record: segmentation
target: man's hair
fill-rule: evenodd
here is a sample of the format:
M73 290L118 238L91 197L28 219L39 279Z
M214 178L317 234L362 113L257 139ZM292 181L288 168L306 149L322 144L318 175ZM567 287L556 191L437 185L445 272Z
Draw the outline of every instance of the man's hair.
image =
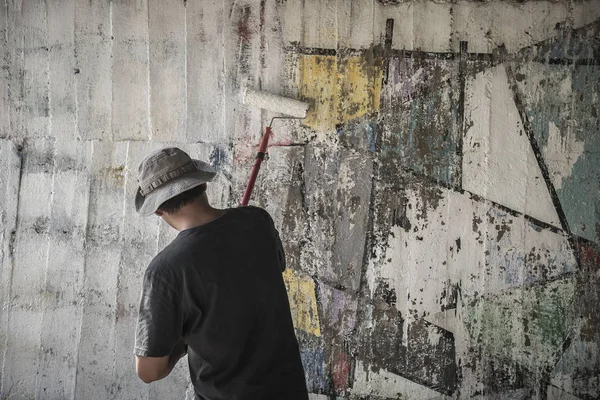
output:
M158 210L171 214L175 213L184 206L192 202L196 199L201 197L205 193L207 185L205 183L200 185L186 191L166 201L159 206Z

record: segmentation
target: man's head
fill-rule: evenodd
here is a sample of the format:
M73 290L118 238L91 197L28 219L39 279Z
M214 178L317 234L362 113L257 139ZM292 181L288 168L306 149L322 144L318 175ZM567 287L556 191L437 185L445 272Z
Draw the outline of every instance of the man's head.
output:
M191 159L188 154L177 148L173 147L161 149L150 154L140 163L138 180L139 186L135 200L136 211L145 217L154 213L162 216L166 214L175 214L183 207L198 200L206 200L205 194L206 184L214 178L216 171L209 165L201 161Z
M159 215L164 213L173 214L181 210L181 208L198 200L205 199L206 197L206 184L201 184L178 195L166 201L160 205L155 213Z

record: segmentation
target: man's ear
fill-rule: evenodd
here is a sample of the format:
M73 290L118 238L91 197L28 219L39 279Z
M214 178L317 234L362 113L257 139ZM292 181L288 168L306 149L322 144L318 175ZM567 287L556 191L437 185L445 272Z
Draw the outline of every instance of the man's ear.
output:
M159 209L155 211L155 215L160 216L158 217L162 217L164 215L164 211L163 211Z

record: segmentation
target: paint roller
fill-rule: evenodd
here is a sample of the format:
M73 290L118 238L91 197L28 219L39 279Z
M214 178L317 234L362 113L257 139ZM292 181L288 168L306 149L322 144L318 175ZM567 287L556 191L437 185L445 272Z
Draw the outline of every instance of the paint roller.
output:
M256 107L280 114L286 114L282 116L273 117L270 123L266 128L261 140L255 162L251 172L249 180L242 199L241 205L246 207L251 196L261 164L265 157L267 151L269 138L272 134L271 127L275 119L305 119L310 104L304 102L265 92L246 89L243 96L243 103L250 106Z

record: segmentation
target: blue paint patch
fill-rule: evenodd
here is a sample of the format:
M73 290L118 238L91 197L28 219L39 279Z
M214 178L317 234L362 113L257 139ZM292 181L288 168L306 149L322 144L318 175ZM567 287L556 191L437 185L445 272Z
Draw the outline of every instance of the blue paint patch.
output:
M504 260L505 264L504 278L504 282L512 287L522 284L520 275L525 268L525 260L523 254L519 252L512 251L506 255ZM528 280L528 277L525 277L525 280Z
M370 152L376 152L377 123L373 121L367 120L356 119L343 124L336 125L336 131L341 141L346 145L361 150L366 150Z
M597 51L599 46L599 42L598 39L589 37L573 37L569 40L560 40L552 43L548 52L550 58L560 58L590 59L600 56Z
M308 391L315 393L322 393L327 387L327 383L324 370L325 360L323 339L306 333L301 331L296 331L297 336L300 348L300 353L304 369Z
M209 158L211 164L214 168L219 169L226 163L227 156L227 152L223 149L219 147L215 147L211 153Z

